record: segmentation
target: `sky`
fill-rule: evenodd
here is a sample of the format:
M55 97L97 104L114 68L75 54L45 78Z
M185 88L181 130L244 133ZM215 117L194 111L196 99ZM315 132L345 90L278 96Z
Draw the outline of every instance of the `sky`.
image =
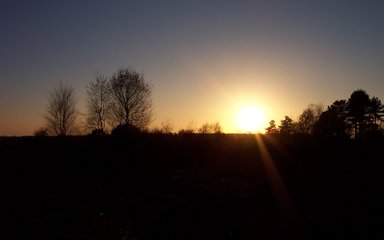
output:
M240 132L240 128L236 123L236 116L241 108L251 106L259 108L265 113L266 127L272 118L279 124L286 114L295 120L309 104L321 104L327 106L340 99L348 99L354 90L362 89L384 101L384 1L365 0L279 1L270 0L260 1L223 0L213 1L187 1L179 0L159 1L137 0L47 1L0 0L0 136L33 135L33 131L45 125L44 116L50 91L61 82L71 85L75 88L75 98L80 114L86 114L86 87L99 72L108 77L121 67L128 66L144 74L144 79L153 85L152 95L154 114L154 120L151 126L157 126L164 121L170 121L176 130L190 126L198 127L204 123L219 122L225 132Z

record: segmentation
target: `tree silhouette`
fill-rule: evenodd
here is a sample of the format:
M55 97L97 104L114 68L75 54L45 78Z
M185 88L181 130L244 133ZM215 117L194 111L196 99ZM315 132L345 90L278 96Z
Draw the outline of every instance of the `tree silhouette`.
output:
M314 134L319 135L325 136L342 137L349 137L349 125L347 119L347 102L344 100L337 100L330 106L328 106L327 110L321 114L318 120L314 125Z
M115 73L114 73L111 79L111 92L113 100L112 110L114 118L118 125L134 126L138 128L143 129L149 125L152 119L151 86L144 81L143 75L130 68L121 68Z
M279 127L280 130L278 131L282 134L293 134L295 131L295 126L293 121L289 116L285 116L284 120L281 120L281 125Z
M299 133L310 134L313 132L313 128L315 124L318 120L324 108L323 105L319 104L310 104L302 113L299 117L298 119L297 126L297 130Z
M140 129L133 125L129 124L121 124L117 126L111 131L111 135L113 136L126 137L124 136L134 135L140 133Z
M50 96L45 117L47 124L47 129L54 134L58 136L65 136L73 133L75 129L75 123L77 116L77 112L75 108L74 95L74 88L71 86L64 85L60 83L58 87L54 88L52 92L50 92Z
M271 120L269 123L269 127L264 130L266 130L266 134L271 135L271 134L275 134L279 133L279 131L276 125L275 120Z
M109 126L108 120L109 122L111 119L111 108L112 106L111 91L109 83L106 77L102 76L101 74L97 74L95 82L91 82L87 87L87 107L88 111L87 118L87 124L89 128L93 130L92 133L99 135L105 134Z
M217 122L212 124L206 123L205 123L198 129L198 133L205 134L211 134L215 133L217 134L221 133L221 127L219 123L220 122Z
M349 120L353 126L355 138L358 139L362 137L364 133L365 129L369 122L370 118L369 114L371 105L371 103L369 95L364 90L360 89L358 89L353 92L348 100L347 105L347 109Z
M384 106L381 102L381 100L377 97L373 97L371 100L371 107L373 120L375 124L379 125L382 123L384 115Z
M370 127L370 131L373 133L378 133L379 131L379 129L383 121L384 113L384 107L379 98L375 97L373 97L370 102L370 118L371 122Z
M174 124L168 119L166 120L161 122L160 130L162 133L166 133L167 134L172 133L172 132L174 129Z
M42 127L38 129L33 132L33 136L38 137L44 137L48 136L48 129L44 127Z
M194 120L190 120L187 125L186 128L182 129L181 128L178 132L178 134L192 134L196 132L196 124Z
M171 134L173 132L174 128L174 124L168 119L165 119L167 120L161 122L159 127L157 126L152 129L151 130L152 133Z
M371 99L365 90L359 89L353 92L348 100L337 100L324 112L320 116L314 127L314 133L317 135L321 135L343 137L347 137L354 136L355 139L361 139L369 135L372 136L376 136L381 133L380 128L383 122L384 114L384 107L379 98L375 97Z

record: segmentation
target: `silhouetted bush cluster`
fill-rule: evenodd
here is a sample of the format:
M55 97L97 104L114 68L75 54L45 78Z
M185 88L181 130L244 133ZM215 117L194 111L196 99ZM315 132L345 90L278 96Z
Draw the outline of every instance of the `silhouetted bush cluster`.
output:
M140 129L132 125L121 124L114 128L111 133L112 136L123 136L136 135L140 133Z

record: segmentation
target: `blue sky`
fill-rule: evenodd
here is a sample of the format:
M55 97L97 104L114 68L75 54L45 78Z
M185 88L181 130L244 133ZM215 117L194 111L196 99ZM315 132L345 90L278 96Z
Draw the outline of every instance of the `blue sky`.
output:
M60 82L74 85L79 112L85 113L85 86L94 79L97 71L109 76L121 66L130 66L143 73L146 80L153 84L154 126L167 119L174 123L176 130L194 122L197 126L205 122L220 122L226 132L235 132L239 130L234 121L238 109L245 105L254 105L264 110L268 120L273 119L279 122L286 115L296 118L309 103L321 103L326 106L338 99L347 99L353 91L360 88L364 89L371 95L384 99L384 1L378 1L99 1L1 1L0 14L0 135L30 135L36 129L44 125L43 115L50 90Z

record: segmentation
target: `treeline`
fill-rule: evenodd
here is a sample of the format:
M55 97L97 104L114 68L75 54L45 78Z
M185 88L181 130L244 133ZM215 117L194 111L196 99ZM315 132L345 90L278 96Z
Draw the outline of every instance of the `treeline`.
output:
M345 138L363 139L365 138L383 136L384 106L378 97L370 97L365 90L359 89L353 92L348 100L335 100L324 112L322 105L317 105L311 104L302 112L296 121L286 115L278 127L275 121L271 120L267 129L266 127L266 134L283 134L287 135L298 134L307 134L319 136Z
M34 136L44 136L51 135L56 136L79 135L89 134L92 135L124 135L142 132L163 133L174 133L174 126L170 120L166 120L161 122L160 126L152 129L148 128L153 119L152 94L152 85L145 81L143 74L138 72L130 67L122 67L109 77L107 77L99 73L96 75L95 80L89 83L86 88L87 96L86 114L80 114L76 107L74 99L74 87L61 83L50 92L46 112L44 116L46 123L45 127L38 129L34 132ZM198 128L190 124L184 129L180 129L179 133L183 134L190 133L199 133L206 134L222 132L219 122L213 123L204 123Z
M146 128L152 122L152 103L151 94L152 86L144 80L143 74L129 67L122 67L115 72L111 77L107 78L101 74L97 74L95 81L89 83L87 87L87 111L85 114L85 123L79 124L79 113L76 107L74 99L74 87L61 84L51 91L44 117L46 121L46 126L35 131L34 136L54 135L58 136L77 135L86 132L96 135L104 135L110 133L123 133L136 132Z
M174 133L174 126L170 120L166 120L160 123L160 126L151 129L147 127L152 123L153 117L152 94L152 85L145 81L143 74L138 72L130 67L122 67L109 77L97 73L95 80L86 86L87 97L86 114L80 114L76 107L74 99L74 87L62 84L51 90L45 116L46 126L34 131L34 136L42 136L51 135L58 136L91 134L92 135L123 135L142 132L161 133ZM280 134L285 135L301 134L331 137L361 139L374 136L383 136L384 106L378 97L370 97L365 90L359 89L354 91L347 100L337 100L325 109L322 104L311 104L294 120L287 115L278 126L275 120L271 120L264 132L268 135ZM192 122L184 129L180 129L177 133L182 134L200 133L204 134L223 133L219 122L214 123L205 123L197 128ZM85 117L80 124L80 115Z

